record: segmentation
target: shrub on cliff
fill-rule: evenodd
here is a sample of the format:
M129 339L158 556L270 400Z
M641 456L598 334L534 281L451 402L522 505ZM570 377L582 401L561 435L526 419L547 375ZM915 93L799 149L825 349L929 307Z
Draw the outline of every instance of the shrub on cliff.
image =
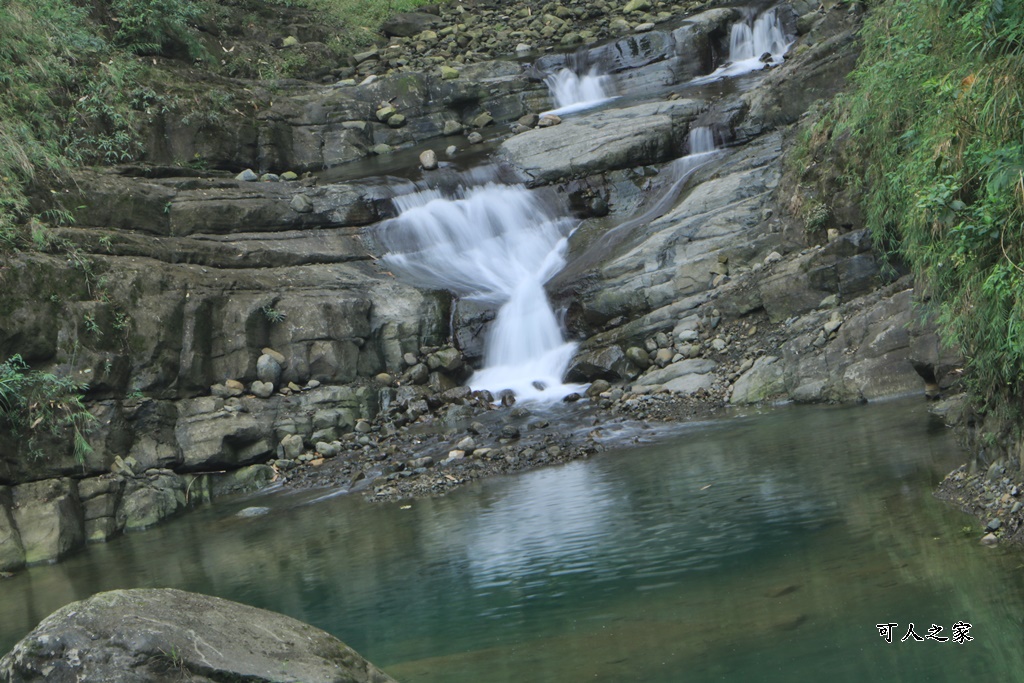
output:
M113 0L109 3L113 22L115 26L114 39L117 44L125 47L138 54L150 55L163 53L180 45L194 57L198 51L197 43L189 35L189 24L197 19L203 12L202 6L192 0Z
M836 102L810 137L828 137L835 149L838 176L861 192L864 214L878 244L908 263L918 277L919 288L937 304L946 339L960 348L968 364L968 378L983 407L1007 413L1018 412L1024 390L1024 190L1024 0L894 0L874 3L863 29L863 51L849 91Z
M34 457L39 457L38 436L45 433L60 437L67 435L72 439L76 458L80 463L92 449L85 438L95 420L82 403L81 393L87 388L70 379L39 371L31 370L18 354L0 364L0 428L10 431L22 443L22 451Z
M27 190L32 183L46 187L73 164L122 161L132 158L140 149L134 126L130 97L138 65L111 50L89 21L86 10L60 0L13 0L0 6L0 250L26 242L33 225Z

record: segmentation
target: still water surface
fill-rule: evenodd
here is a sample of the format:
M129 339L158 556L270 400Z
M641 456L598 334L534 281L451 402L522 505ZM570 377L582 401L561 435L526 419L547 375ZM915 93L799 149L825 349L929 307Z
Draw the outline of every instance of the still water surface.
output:
M950 681L1021 680L1024 676L1021 620L1024 600L1020 553L980 548L976 522L945 508L930 496L931 486L962 458L946 433L916 400L850 408L789 408L687 428L668 441L463 488L448 497L403 505L369 505L357 498L275 493L204 510L145 533L129 535L52 567L36 567L0 584L0 651L4 651L44 616L64 603L110 588L167 586L209 593L289 614L336 634L404 683L642 681L651 683L689 681ZM900 641L912 621L921 636L935 623L946 637L959 620L971 624L972 643ZM272 508L267 516L241 519L233 514L251 504ZM875 623L897 623L892 645L880 638Z

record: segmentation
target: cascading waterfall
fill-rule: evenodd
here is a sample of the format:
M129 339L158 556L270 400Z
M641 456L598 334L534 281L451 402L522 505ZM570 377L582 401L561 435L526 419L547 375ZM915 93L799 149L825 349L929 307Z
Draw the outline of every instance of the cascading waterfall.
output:
M556 108L543 114L564 115L594 107L613 99L611 77L601 73L598 66L589 64L586 55L572 55L567 61L566 66L544 78Z
M706 83L724 78L738 76L765 68L766 64L780 64L792 43L792 39L786 34L779 12L775 9L771 9L757 16L750 15L746 20L731 25L728 62L709 75L694 79L691 83Z
M489 183L482 186L459 189L451 199L437 190L425 190L394 199L400 215L381 226L380 239L389 253L382 259L387 267L413 285L431 289L445 288L460 297L492 303L500 306L486 342L484 368L472 375L470 387L498 392L511 388L519 399L555 401L583 387L561 383L576 346L565 341L559 324L543 285L565 265L565 250L572 222L544 204L523 186L507 186Z
M773 60L780 59L788 49L789 43L776 9L772 9L755 18L752 23L744 22L738 22L732 26L730 38L730 61L734 63L750 60L759 60L764 54L770 54Z
M689 131L687 144L688 148L688 156L700 155L714 152L717 148L715 141L715 136L713 128L706 126L698 126L693 128Z
M586 73L581 75L569 68L563 68L553 74L548 75L545 79L553 100L556 106L554 113L566 113L597 105L610 99L606 87L609 80L609 76L600 74L596 66L590 68Z

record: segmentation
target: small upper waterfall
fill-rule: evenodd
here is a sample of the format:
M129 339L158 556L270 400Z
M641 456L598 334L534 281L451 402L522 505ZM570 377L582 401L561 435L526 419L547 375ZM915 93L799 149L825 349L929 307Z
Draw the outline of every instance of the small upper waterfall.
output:
M776 9L771 9L757 17L751 22L747 21L735 23L732 27L730 38L729 57L731 62L736 63L748 60L759 60L763 55L770 54L773 60L780 59L788 49L790 41L788 40Z
M543 285L565 265L564 254L572 223L524 187L491 184L459 190L449 198L437 190L425 190L394 199L400 215L381 226L380 239L389 253L382 259L387 266L415 286L433 289L444 288L461 297L486 301L500 306L486 343L484 368L474 374L469 383L474 389L486 389L495 393L511 388L519 399L557 400L581 387L561 383L576 346L566 342Z
M690 156L714 152L717 148L715 140L714 130L710 127L704 126L697 126L690 130L688 136L688 155Z
M695 79L690 83L704 83L724 78L737 76L763 69L768 64L780 64L792 43L792 38L787 35L779 12L773 8L759 15L750 15L744 20L731 25L728 62L708 75Z
M595 243L595 247L609 249L638 227L652 222L670 210L683 188L695 171L714 159L719 153L715 132L712 127L697 126L689 131L686 146L686 153L666 167L664 172L671 180L659 196L654 199L643 213L639 214L607 231Z
M610 76L600 74L597 67L593 66L582 75L569 68L563 68L553 74L549 74L545 79L556 108L546 113L562 115L596 106L612 98L608 92Z
M604 73L598 65L591 62L590 54L586 50L565 56L564 64L558 71L548 74L544 79L556 108L543 114L563 115L595 107L614 98L612 78Z

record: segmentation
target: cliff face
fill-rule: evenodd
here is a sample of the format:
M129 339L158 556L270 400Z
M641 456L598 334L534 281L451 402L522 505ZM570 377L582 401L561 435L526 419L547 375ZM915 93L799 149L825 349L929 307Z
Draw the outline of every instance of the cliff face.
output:
M686 85L721 64L738 10L716 9L679 17L647 6L597 16L571 2L536 35L539 44L570 32L576 41L609 37L576 55L546 54L528 68L510 59L481 61L472 22L446 7L413 37L392 37L384 48L358 55L328 82L236 80L170 65L166 77L185 89L187 78L215 89L224 107L198 119L147 109L145 163L78 170L59 198L76 208L76 225L52 230L59 252L5 256L0 358L19 353L32 364L87 383L90 410L98 419L89 456L76 461L70 445L54 439L44 459L28 459L9 438L0 447L0 570L58 558L82 544L148 525L222 492L258 487L312 460L352 487L372 485L378 497L434 493L496 469L533 466L594 449L593 443L508 449L521 436L518 424L477 427L468 447L458 430L492 408L493 398L463 387L494 317L492 307L406 286L381 266L375 225L395 214L390 199L401 186L439 172L420 169L420 152L448 149L449 169L472 169L492 153L500 176L547 188L575 209L580 226L570 242L569 265L549 286L581 348L569 371L572 381L593 382L588 398L597 409L643 418L707 407L776 400L857 401L920 389L922 376L943 385L950 367L931 328L914 324L912 282L883 272L855 210L807 225L805 170L785 166L795 124L813 101L838 91L858 54L859 9L840 5L826 9L799 2L777 8L779 22L795 41L785 62L734 87ZM614 106L539 127L536 114L551 106L540 76L575 62L601 64L615 76L621 98ZM723 152L680 175L678 162L696 130L708 130ZM452 474L430 467L440 454L476 452L473 467L454 462ZM439 434L431 452L402 429L411 422ZM62 523L36 531L30 520L55 517Z

